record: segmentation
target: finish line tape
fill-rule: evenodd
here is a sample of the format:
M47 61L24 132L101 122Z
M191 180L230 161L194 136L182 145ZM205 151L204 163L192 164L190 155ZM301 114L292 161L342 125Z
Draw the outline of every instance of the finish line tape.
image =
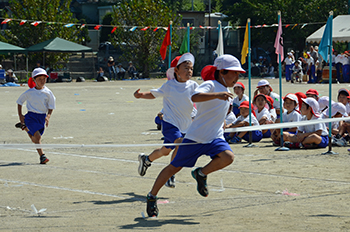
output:
M47 148L45 149L54 148L111 148L132 147L149 147L156 146L160 147L165 146L178 146L193 145L197 143L184 143L186 144L180 143L162 143L160 144L93 144L89 145L79 144L0 144L0 149L34 149ZM301 126L317 124L322 123L326 123L344 121L345 119L350 117L345 117L341 118L330 118L319 120L309 120L294 122L282 123L270 124L255 126L251 126L232 128L225 129L225 132L237 132L248 131L261 130L272 129L291 128Z

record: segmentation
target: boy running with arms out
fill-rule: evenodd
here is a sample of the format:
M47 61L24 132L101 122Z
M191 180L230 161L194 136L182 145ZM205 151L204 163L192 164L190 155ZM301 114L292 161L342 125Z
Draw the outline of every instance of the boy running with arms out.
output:
M18 114L20 122L16 124L16 127L22 128L22 130L25 130L28 134L33 143L37 144L41 144L41 138L44 132L45 126L47 127L49 124L49 120L55 107L55 101L56 99L52 92L45 85L48 76L45 70L41 68L37 68L33 70L31 80L34 81L34 87L32 87L23 93L18 99L16 103L18 104ZM37 151L40 157L40 164L46 164L49 160L44 154L42 149L38 147ZM26 100L27 104L26 104L28 112L25 116L22 113L22 106Z
M180 146L177 154L173 161L160 172L151 190L147 196L147 212L149 217L154 217L158 216L157 197L158 192L170 177L178 172L184 167L193 167L199 157L204 154L209 155L212 159L207 165L202 168L198 168L192 171L192 176L197 182L197 189L200 195L205 197L209 195L206 182L208 174L224 168L232 163L234 159L234 155L230 147L223 137L223 130L225 118L230 105L229 98L233 98L233 94L229 92L228 87L233 87L237 81L240 73L246 72L242 68L237 58L230 55L223 55L215 59L214 66L211 65L205 66L201 73L204 82L200 85L192 95L191 100L197 104L197 115L187 131L182 144L190 143L192 145Z

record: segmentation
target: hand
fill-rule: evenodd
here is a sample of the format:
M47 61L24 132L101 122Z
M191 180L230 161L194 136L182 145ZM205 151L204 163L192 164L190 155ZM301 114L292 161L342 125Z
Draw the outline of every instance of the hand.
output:
M21 114L20 116L19 114L19 119L22 124L24 124L24 121L25 117Z
M50 115L47 115L45 119L46 125L47 128L49 124Z
M140 89L139 89L134 92L134 97L136 98L140 98L144 95L138 91L140 91Z
M216 98L218 99L227 101L229 98L233 98L233 94L228 92L220 92L216 94Z
M259 90L257 88L254 92L254 96L258 95L259 91L258 93Z

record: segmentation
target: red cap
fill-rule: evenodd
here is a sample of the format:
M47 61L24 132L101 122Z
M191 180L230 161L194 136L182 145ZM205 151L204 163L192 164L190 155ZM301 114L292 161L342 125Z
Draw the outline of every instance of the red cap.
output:
M170 67L176 67L180 58L182 57L180 56L178 56L174 58L171 63Z
M298 99L299 111L300 111L302 103L302 100L300 99L304 99L308 97L303 93L301 92L296 92L295 95L296 95Z
M274 102L273 98L267 95L266 94L266 98L271 109L274 109L273 104Z
M243 83L241 82L236 82L234 86L233 87L233 88L238 87L244 88L242 89L245 90L245 87Z
M201 72L201 76L204 81L213 80L215 80L214 74L217 69L218 68L212 65L208 65L204 67Z
M266 102L267 100L268 102L267 97L265 94L260 94L262 93L258 94L254 97L253 101L255 101L257 97L261 96L265 98Z
M253 115L256 117L256 115L253 109L254 109L253 105L250 103L248 102L250 101L244 101L240 104L239 108L248 108L249 110L249 104L250 104L252 111Z
M306 93L306 94L310 94L318 96L319 94L317 90L313 89L309 89Z

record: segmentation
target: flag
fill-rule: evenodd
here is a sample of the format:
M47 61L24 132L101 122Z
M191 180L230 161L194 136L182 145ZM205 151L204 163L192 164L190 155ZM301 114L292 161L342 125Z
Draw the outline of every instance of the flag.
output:
M75 24L72 23L64 25L64 27L70 28L71 27Z
M152 31L156 32L160 29L157 27Z
M147 27L145 27L140 30L145 31L150 28L149 26Z
M306 23L302 25L301 29L303 29L307 24Z
M117 27L114 27L111 32L112 34L116 31Z
M96 30L99 30L102 25L97 25L93 28Z
M292 28L293 29L299 24L295 24Z
M330 16L327 21L326 27L325 27L323 35L321 41L319 45L319 49L318 53L322 56L325 61L328 62L329 56L329 47L330 47L332 43L331 32L332 17Z
M169 26L164 39L161 46L160 51L161 56L164 61L166 57L167 46L171 45L170 30L170 24Z
M130 31L132 31L132 32L136 30L137 26L135 26L131 28Z
M84 28L86 25L87 24L82 24L80 27L80 29Z
M20 25L24 25L27 21L28 20L20 20L22 21L18 24Z
M6 18L8 19L4 19L1 23L2 24L6 24L12 20L13 19Z
M32 22L31 25L36 26L40 24L42 22L40 21L34 21L36 22Z
M276 54L281 56L281 61L285 60L284 59L283 41L282 32L282 28L281 17L280 17L278 25L278 29L277 32L274 46L276 50L275 51ZM277 63L279 63L279 59L277 55Z
M222 28L220 23L219 32L218 42L217 46L216 51L215 51L218 56L220 56L224 54L224 50L223 37Z
M241 53L241 61L242 65L246 63L246 58L249 51L249 37L248 30L249 30L248 26L248 22L247 21L245 32L243 45Z
M186 33L182 42L179 52L181 54L187 53L188 49L188 38L187 33Z

